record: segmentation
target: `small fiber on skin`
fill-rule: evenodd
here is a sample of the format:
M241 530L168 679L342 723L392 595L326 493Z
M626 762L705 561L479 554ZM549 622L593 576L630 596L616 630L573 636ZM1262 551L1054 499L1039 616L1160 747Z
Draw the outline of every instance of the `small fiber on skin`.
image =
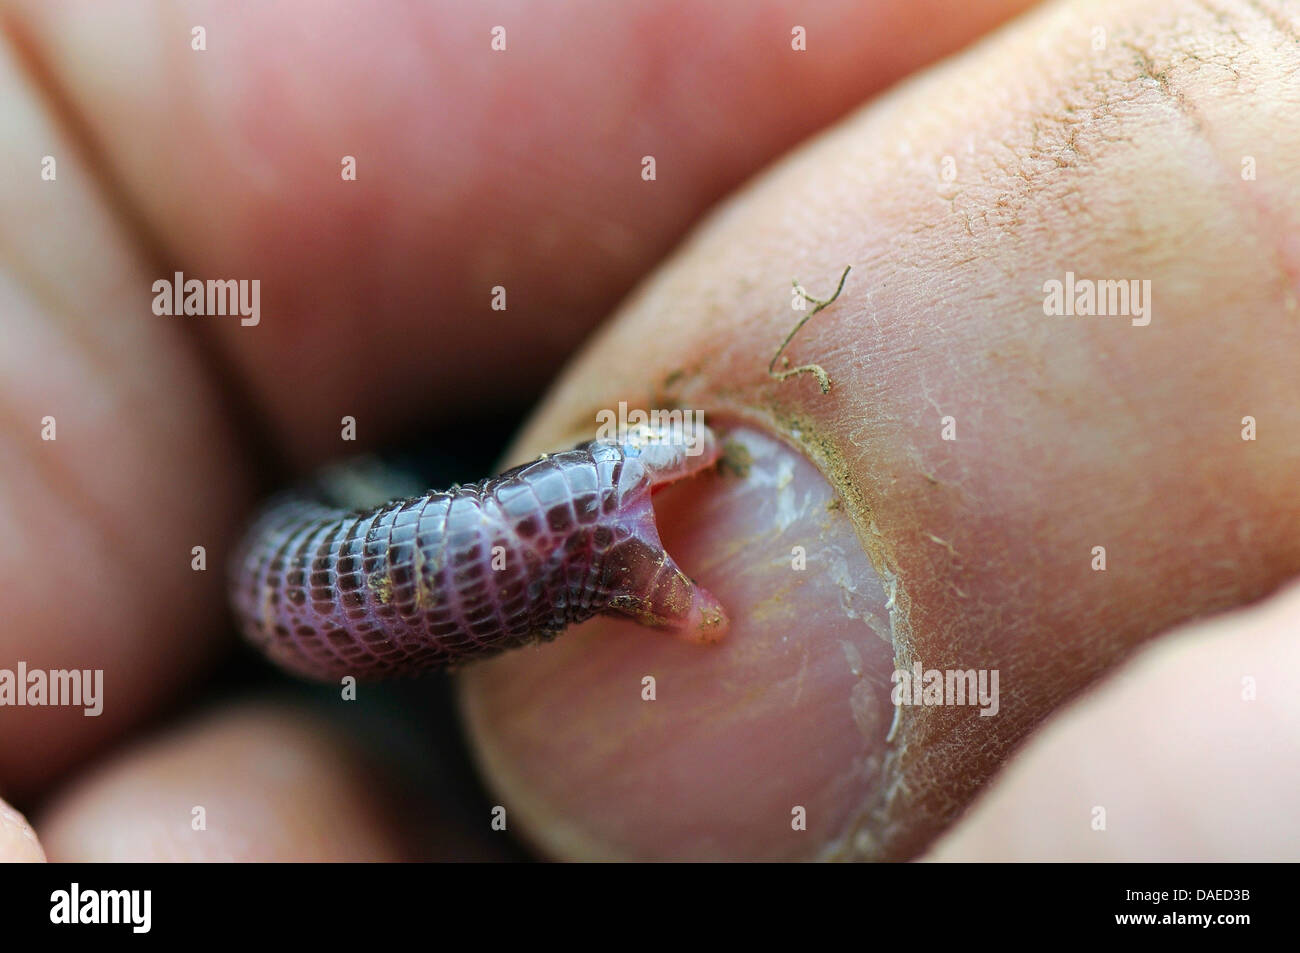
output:
M570 625L604 612L624 615L648 626L672 630L693 641L712 642L726 633L726 616L716 599L682 572L660 543L651 502L652 491L712 466L719 457L719 442L703 423L693 427L635 428L620 442L594 441L540 459L481 482L392 502L370 511L350 511L291 494L271 502L248 533L232 565L232 604L243 633L277 663L300 675L320 679L397 677L454 665L555 636Z

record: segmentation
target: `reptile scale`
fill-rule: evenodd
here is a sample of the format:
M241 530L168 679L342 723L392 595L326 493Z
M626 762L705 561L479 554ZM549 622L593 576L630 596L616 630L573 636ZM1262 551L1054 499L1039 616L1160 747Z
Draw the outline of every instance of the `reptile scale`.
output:
M297 674L320 679L397 677L458 664L558 635L565 627L602 613L617 614L706 643L724 635L728 619L716 599L682 572L661 544L650 499L656 490L715 465L720 453L717 437L701 423L690 427L633 427L617 441L591 441L475 483L395 501L370 510L349 510L293 493L272 500L253 525L236 554L231 572L231 601L243 633L272 659Z

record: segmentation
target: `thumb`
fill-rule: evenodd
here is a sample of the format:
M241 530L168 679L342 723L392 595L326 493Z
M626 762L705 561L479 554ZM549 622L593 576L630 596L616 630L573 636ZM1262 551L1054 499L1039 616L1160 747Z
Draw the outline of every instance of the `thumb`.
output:
M623 631L519 654L465 674L465 711L487 778L551 855L704 858L912 857L922 854L1045 719L1146 641L1192 619L1253 602L1300 573L1300 516L1294 494L1300 414L1291 385L1300 373L1295 286L1300 169L1284 155L1300 143L1300 126L1282 105L1300 94L1287 28L1244 3L1213 12L1190 0L1047 4L963 55L900 87L784 162L729 202L625 307L568 370L522 437L521 453L563 445L558 436L612 406L703 408L722 432L728 415L767 433L775 449L748 448L757 464L702 489L683 526L696 539L663 540L680 565L719 597L732 622L728 638L707 657L677 657ZM1045 307L1045 286L1075 273L1113 286L1151 283L1155 309L1065 314ZM891 699L890 684L920 664L927 673L999 676L1000 704L979 711L964 701ZM792 277L826 301L847 264L853 269L842 295L799 330L784 355L774 351L796 325ZM1209 46L1231 58L1242 82L1227 85ZM640 696L642 678L656 677L657 701ZM1243 155L1268 173L1244 179ZM832 386L796 367L815 364Z

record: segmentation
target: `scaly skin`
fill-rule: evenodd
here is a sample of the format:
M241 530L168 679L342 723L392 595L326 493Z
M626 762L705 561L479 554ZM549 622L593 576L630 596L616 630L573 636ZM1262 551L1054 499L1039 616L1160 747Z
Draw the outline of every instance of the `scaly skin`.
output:
M720 453L713 433L701 425L698 431L634 430L621 443L592 441L477 483L392 502L370 511L349 511L291 494L272 502L250 530L232 565L232 604L245 635L275 661L298 674L316 678L401 676L453 665L554 636L568 626L601 613L618 613L697 641L713 641L725 633L726 617L713 595L687 578L661 546L650 501L653 490L712 466Z

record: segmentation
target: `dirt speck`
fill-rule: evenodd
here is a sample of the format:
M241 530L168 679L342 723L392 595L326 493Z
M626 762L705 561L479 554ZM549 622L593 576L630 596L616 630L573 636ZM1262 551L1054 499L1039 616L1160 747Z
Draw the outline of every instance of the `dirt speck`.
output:
M753 461L752 455L744 445L734 440L726 440L723 444L719 468L722 473L742 478L748 477Z

